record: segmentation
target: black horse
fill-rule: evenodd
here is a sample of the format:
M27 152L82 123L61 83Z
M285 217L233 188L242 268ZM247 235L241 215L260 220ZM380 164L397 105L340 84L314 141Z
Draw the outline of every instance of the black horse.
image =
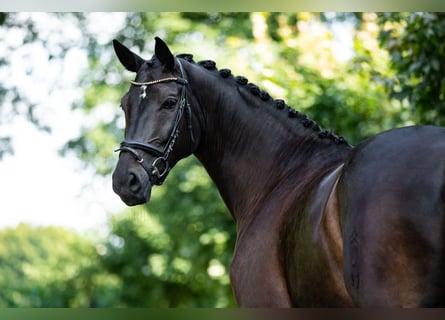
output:
M115 40L114 49L121 63L137 75L121 102L126 121L125 140L121 143L119 160L113 175L113 189L127 205L137 205L149 201L152 186L162 184L171 168L181 159L193 154L199 159L216 185L237 225L237 240L230 274L233 289L238 305L254 307L327 306L445 306L445 243L444 234L445 129L431 126L415 126L391 130L377 135L352 148L343 138L322 129L311 119L286 105L283 100L276 100L243 77L234 77L228 69L217 70L213 61L194 62L191 55L174 56L162 40L156 37L155 54L150 60L145 60Z

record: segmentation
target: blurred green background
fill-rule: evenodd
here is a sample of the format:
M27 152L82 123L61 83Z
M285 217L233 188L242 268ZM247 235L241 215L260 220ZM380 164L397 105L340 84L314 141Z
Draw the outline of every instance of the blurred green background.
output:
M285 99L287 103L354 144L376 133L390 128L415 124L445 125L445 13L268 13L260 12L238 13L177 12L157 13L122 13L123 21L112 34L98 36L91 26L96 16L88 13L58 13L38 14L0 13L0 32L21 34L18 40L5 43L0 54L0 128L13 118L24 118L41 130L51 132L51 124L25 89L12 86L2 74L14 73L8 54L21 47L37 44L46 49L47 61L63 61L73 47L88 56L86 66L74 84L81 92L70 106L71 112L81 113L85 120L77 136L65 142L60 151L61 156L74 156L98 177L109 179L116 160L114 150L123 137L122 116L118 102L128 87L128 81L133 75L125 71L114 56L110 40L116 38L146 58L152 55L154 35L163 38L175 53L193 53L197 61L207 59L216 60L218 68L231 68L234 74L245 76L275 97ZM152 200L148 205L128 209L110 216L105 232L78 232L61 227L21 224L0 229L0 307L235 307L228 274L236 236L235 225L206 173L193 156L176 165L165 185L154 189ZM82 35L81 41L74 41L67 37L48 33L45 22L53 19L64 22ZM0 157L8 157L14 150L14 133L0 132ZM114 106L101 118L104 104ZM63 71L58 79L63 82Z

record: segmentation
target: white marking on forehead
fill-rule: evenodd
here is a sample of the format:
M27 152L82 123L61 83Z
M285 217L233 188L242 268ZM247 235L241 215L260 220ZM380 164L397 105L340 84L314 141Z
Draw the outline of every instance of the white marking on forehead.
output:
M145 99L147 95L146 91L147 87L146 85L142 85L141 88L141 92L140 97L141 99Z

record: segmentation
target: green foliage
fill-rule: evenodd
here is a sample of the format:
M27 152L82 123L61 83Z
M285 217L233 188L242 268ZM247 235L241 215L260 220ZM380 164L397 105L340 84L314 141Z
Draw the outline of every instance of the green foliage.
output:
M234 306L228 275L230 262L236 236L233 222L203 169L193 157L178 164L178 170L173 171L166 184L166 189L155 189L150 205L133 208L113 217L111 232L104 246L102 261L108 271L120 277L123 285L120 301L128 306L151 307L227 307Z
M119 291L120 281L118 277L107 274L101 269L95 247L91 240L60 228L48 227L32 227L20 224L17 228L0 230L0 288L0 307L97 307L114 305Z
M149 12L126 14L124 27L114 36L144 57L149 57L153 50L153 36L161 36L176 53L193 53L196 60L214 59L220 68L229 67L236 74L245 76L275 97L285 99L288 104L307 114L326 128L346 137L353 144L385 129L419 122L444 124L444 91L445 19L442 13L387 13L383 14L363 13L312 14L308 13L207 13ZM219 307L234 306L228 275L235 239L235 226L210 179L194 157L179 162L163 187L154 188L151 203L127 210L111 218L109 235L96 246L89 240L59 229L21 227L0 232L0 286L5 289L0 294L0 306L44 306ZM80 135L67 143L64 153L73 152L87 165L93 166L100 175L110 175L118 156L112 152L123 137L123 114L118 107L120 98L128 88L128 80L134 76L124 70L112 53L111 39L96 39L87 29L88 16L83 14L57 14L58 19L73 19L86 38L76 46L88 51L89 67L79 85L84 89L83 96L73 108L84 111L86 121ZM334 54L335 24L340 22L351 24L352 47L349 59L341 59ZM45 44L31 18L25 22L14 20L15 14L0 14L0 28L26 28L23 44L39 41ZM15 112L37 123L33 107L17 89L0 82L0 101L23 102L29 109ZM62 42L59 49L49 53L52 59L61 59L71 44ZM0 137L0 155L9 146L9 137ZM7 61L0 57L0 68L9 66Z
M379 20L382 30L380 37L381 44L387 49L391 56L392 65L396 72L394 77L388 79L387 84L393 96L401 101L408 100L413 107L417 121L427 124L445 125L445 13L386 13L379 16Z
M387 52L380 48L377 41L377 16L373 14L364 14L359 16L355 15L351 18L356 26L353 33L353 57L344 63L338 63L332 62L332 75L325 77L315 74L313 70L308 70L308 76L303 76L306 82L308 78L315 88L311 103L307 108L309 113L325 127L331 126L333 130L345 136L351 143L355 144L379 132L399 126L410 124L410 116L399 102L389 99L385 84L386 77L392 76ZM340 15L340 19L345 19L344 15ZM360 24L356 20L360 18Z
M64 18L66 22L74 23L80 31L84 31L84 16L73 14L66 14L62 15L46 13L15 13L0 13L0 37L5 36L6 40L2 38L2 44L0 56L0 127L11 123L15 117L21 117L27 120L40 130L50 132L51 128L39 114L38 109L42 107L29 92L25 84L27 79L21 83L17 83L17 79L33 78L34 72L39 67L28 62L31 61L25 56L21 62L26 68L25 72L12 70L12 61L17 59L24 51L26 55L34 50L38 51L39 55L43 54L48 61L63 61L67 52L74 46L78 47L80 43L72 43L68 37L59 36L61 31L49 28L42 22L43 18L47 19L48 24L52 25L52 19ZM13 153L13 137L2 130L0 134L0 161L4 155ZM54 88L48 88L50 95L58 84L54 84ZM48 35L49 29L55 34Z

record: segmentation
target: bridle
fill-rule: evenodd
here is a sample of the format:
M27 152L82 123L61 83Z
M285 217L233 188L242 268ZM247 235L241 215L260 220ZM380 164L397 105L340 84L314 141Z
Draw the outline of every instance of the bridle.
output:
M186 91L186 86L188 82L184 74L183 68L179 59L177 61L180 68L180 76L160 79L148 82L142 82L130 81L132 85L139 86L147 86L154 85L165 82L171 82L173 81L183 86L181 91L178 110L176 116L175 122L168 140L163 149L161 149L151 144L130 140L125 140L121 142L119 149L115 150L115 152L129 152L135 159L144 169L147 173L152 184L161 185L165 180L169 171L171 170L168 160L169 156L172 151L180 131L181 124L183 115L186 114L187 127L190 137L191 142L194 143L194 138L192 130L191 111L190 105L187 100ZM138 150L142 150L158 158L148 165Z

